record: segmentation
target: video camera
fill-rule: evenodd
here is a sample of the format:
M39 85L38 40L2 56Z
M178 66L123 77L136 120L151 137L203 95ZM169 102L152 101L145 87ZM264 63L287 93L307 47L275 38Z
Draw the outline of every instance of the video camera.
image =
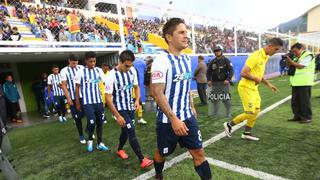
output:
M293 60L295 56L294 55L292 51L290 50L289 52L281 56L281 61L283 60L287 60L288 57ZM288 68L288 75L290 76L294 76L295 74L296 69L295 66L290 65Z
M292 51L290 49L289 52L281 56L281 60L286 60L288 56L289 57L292 59L294 58L294 55Z

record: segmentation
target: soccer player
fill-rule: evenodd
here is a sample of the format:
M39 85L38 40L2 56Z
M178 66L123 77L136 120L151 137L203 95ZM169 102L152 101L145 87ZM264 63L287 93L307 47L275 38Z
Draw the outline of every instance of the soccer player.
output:
M59 68L57 65L53 65L52 68L52 75L51 73L48 77L48 86L47 90L48 94L48 99L50 99L51 90L52 88L54 99L54 103L58 113L60 122L66 122L67 120L65 116L66 111L65 104L65 95L61 87L61 76L59 72Z
M202 139L196 118L196 113L190 93L190 86L192 78L191 61L187 55L182 54L182 50L188 47L188 38L186 24L181 18L171 18L163 27L163 37L169 46L168 51L154 60L151 70L152 74L152 94L158 106L156 134L157 134L157 147L154 156L154 165L156 173L156 179L163 179L163 175L162 173L165 161L165 157L173 153L177 144L179 143L181 147L187 148L193 159L195 170L202 179L211 179L211 172L210 167L205 158L204 151L202 145Z
M79 99L81 107L81 111L76 110L75 93L75 89L76 85L75 81L75 77L78 70L82 70L85 68L81 65L78 65L78 59L74 54L70 54L68 59L69 65L63 68L60 73L61 74L62 88L67 99L68 104L69 104L73 119L74 119L79 135L81 144L86 144L86 141L84 137L82 123L83 112L82 103L82 95L81 90L79 94Z
M277 92L278 90L275 86L263 78L266 64L268 60L268 56L272 56L280 50L283 45L283 41L279 38L273 38L268 41L266 46L256 51L250 55L246 61L245 65L241 72L241 79L238 86L238 90L242 103L245 112L237 116L230 122L225 122L223 125L227 136L231 137L232 130L232 126L240 123L245 120L247 121L244 132L240 138L254 141L258 141L260 139L252 135L251 131L256 121L257 116L260 111L261 100L258 89L259 84L262 83L269 87L273 92Z
M128 156L123 148L128 138L130 144L132 148L139 160L141 168L146 168L152 165L153 161L148 159L143 156L138 140L135 133L135 128L133 122L135 114L135 110L139 109L140 103L140 90L139 88L136 69L132 66L135 59L134 54L129 50L124 50L120 55L120 62L118 66L112 70L106 80L105 86L106 100L107 105L110 109L113 115L115 115L117 123L121 126L121 132L119 140L119 144L117 153L119 157L127 160ZM133 87L136 93L136 99L134 102L132 96L132 91Z
M99 90L99 85L100 81L104 81L104 75L101 69L95 66L96 62L96 54L91 51L85 53L85 63L86 65L84 69L78 70L76 76L74 80L76 84L76 90L75 94L76 104L77 111L81 111L80 92L82 93L83 110L87 118L88 128L88 134L89 136L87 144L87 150L91 153L93 150L93 133L96 125L97 141L97 149L103 151L108 150L108 147L103 144L102 139L104 112L104 107L103 107L101 94Z

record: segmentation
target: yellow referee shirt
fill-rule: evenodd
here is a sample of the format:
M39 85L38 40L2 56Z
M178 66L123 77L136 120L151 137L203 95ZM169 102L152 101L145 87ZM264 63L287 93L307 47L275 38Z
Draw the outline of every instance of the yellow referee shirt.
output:
M251 75L262 79L264 75L265 70L265 66L268 60L268 56L266 54L264 49L262 48L254 52L250 55L249 56L245 64L245 66L247 66L251 69L250 73ZM239 86L241 86L249 88L255 90L257 89L258 85L256 85L254 81L243 78L242 77L239 83Z

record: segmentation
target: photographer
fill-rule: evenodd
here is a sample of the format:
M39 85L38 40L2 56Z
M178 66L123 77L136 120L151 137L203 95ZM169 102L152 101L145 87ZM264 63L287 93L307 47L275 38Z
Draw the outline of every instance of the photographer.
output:
M288 56L286 58L287 65L295 68L295 71L291 74L290 79L290 83L292 87L292 98L291 105L294 116L291 120L290 118L289 121L296 121L302 123L310 123L312 118L311 101L310 103L311 91L311 87L314 83L315 59L314 55L310 52L305 50L302 44L296 43L290 48L295 57L293 59Z

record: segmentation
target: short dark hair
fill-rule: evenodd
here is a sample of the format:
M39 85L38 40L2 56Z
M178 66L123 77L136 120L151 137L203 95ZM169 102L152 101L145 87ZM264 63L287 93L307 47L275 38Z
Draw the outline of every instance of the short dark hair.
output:
M304 48L303 44L302 44L298 42L296 43L291 46L291 50L294 48L300 49Z
M164 25L162 31L162 36L165 40L168 44L168 42L165 36L168 34L172 35L176 28L176 26L182 23L183 24L185 24L184 20L180 18L172 18L168 20Z
M69 54L69 59L67 60L74 61L78 61L78 57L74 54L70 53L72 54Z
M96 58L96 53L92 51L89 51L85 53L85 59L88 60L90 58Z
M17 30L19 29L15 26L11 29L13 30Z
M267 44L270 45L279 46L283 46L283 42L280 38L274 37L276 38L272 38L268 40Z
M59 68L58 65L54 64L55 65L52 65L51 69L58 68Z
M108 67L110 66L106 63L102 63L101 66L104 67Z
M198 59L203 60L204 60L204 58L201 54L199 57L198 55Z
M128 50L123 50L125 51L121 52L120 57L120 62L123 63L126 61L134 61L135 59L134 53L132 51Z

